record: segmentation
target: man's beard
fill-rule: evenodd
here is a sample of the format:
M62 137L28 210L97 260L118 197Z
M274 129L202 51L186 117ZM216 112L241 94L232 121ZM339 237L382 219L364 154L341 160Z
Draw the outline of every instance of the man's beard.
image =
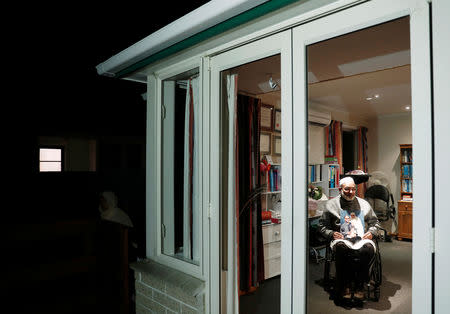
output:
M356 195L354 195L350 197L346 195L345 194L342 190L341 195L345 200L350 201L354 200Z

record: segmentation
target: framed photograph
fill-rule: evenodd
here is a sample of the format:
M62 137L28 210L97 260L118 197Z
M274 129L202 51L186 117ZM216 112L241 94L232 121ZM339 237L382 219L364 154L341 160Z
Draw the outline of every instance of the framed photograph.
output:
M281 110L277 109L275 109L274 116L274 131L281 132Z
M281 156L281 136L274 135L273 138L273 148L272 150L274 155Z
M265 104L261 104L260 117L260 122L261 130L268 131L273 131L273 116L274 106Z
M271 133L261 132L260 137L260 153L263 154L270 154L271 152Z

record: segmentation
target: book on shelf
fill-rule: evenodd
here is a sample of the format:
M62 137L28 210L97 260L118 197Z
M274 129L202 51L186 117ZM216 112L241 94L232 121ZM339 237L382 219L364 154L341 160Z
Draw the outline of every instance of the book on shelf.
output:
M330 179L329 184L329 188L335 188L339 187L339 176L340 174L339 165L330 165L328 170L329 172L329 177Z
M267 171L262 172L262 177L261 179L262 183L267 185L267 192L273 192L280 191L281 189L281 179L282 181L281 166L279 165L271 165L270 169Z
M407 178L411 178L412 176L412 165L402 165L402 176Z
M308 180L311 184L311 182L316 182L323 181L323 169L321 164L317 164L313 165L309 165L308 168Z
M410 179L402 179L402 191L404 192L408 192L412 193L413 191L413 187L412 180Z
M410 149L404 149L403 152L402 158L402 162L412 162L412 150Z
M403 195L402 197L402 201L413 201L413 199L412 195Z

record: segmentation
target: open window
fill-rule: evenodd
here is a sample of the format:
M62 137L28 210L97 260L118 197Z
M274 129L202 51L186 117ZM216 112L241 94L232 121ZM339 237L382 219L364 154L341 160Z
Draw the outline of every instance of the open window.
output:
M148 135L155 139L157 149L150 161L152 174L149 178L156 188L156 192L151 199L151 207L155 209L152 216L156 223L155 227L156 233L152 233L151 245L155 249L148 254L155 260L195 276L202 276L202 190L201 177L203 172L202 161L202 130L200 82L200 67L198 61L175 66L160 72L156 76L154 81L156 114L149 118L155 126L155 133Z

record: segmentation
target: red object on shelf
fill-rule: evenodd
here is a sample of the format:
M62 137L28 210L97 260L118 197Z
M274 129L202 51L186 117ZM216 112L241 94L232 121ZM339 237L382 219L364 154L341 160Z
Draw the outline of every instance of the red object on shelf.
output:
M271 218L272 223L276 223L277 224L281 223L281 218Z
M270 220L271 218L271 212L269 211L262 211L262 220Z

